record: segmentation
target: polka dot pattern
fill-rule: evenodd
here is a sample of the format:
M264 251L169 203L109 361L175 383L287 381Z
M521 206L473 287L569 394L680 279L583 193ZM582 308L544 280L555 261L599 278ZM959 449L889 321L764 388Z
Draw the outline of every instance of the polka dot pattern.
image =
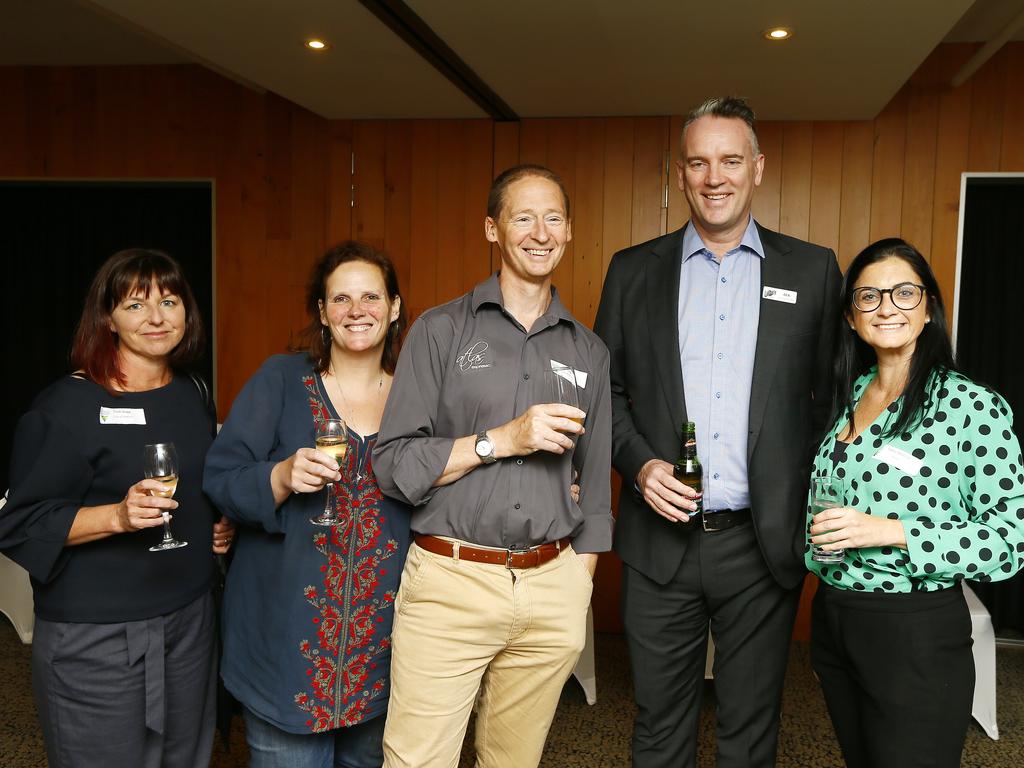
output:
M823 580L839 588L878 592L932 591L953 586L964 577L985 581L1004 579L1024 568L1024 481L1020 446L1012 431L1012 414L1006 402L997 394L957 373L933 374L926 412L912 432L885 437L888 422L898 414L902 401L896 401L844 451L834 452L838 434L847 422L842 417L820 444L814 463L814 476L843 474L846 484L846 503L865 513L903 520L908 549L892 547L848 549L842 564L814 563L809 546L805 548L805 565ZM917 473L910 471L912 461L896 466L874 457L887 444L923 462ZM876 374L874 369L855 382L855 402Z

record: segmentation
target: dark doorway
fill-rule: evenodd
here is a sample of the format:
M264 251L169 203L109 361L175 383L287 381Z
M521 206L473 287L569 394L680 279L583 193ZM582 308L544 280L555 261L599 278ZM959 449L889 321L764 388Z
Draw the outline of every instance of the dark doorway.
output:
M213 256L212 185L208 182L28 182L0 181L0 256L2 275L3 363L6 397L0 416L0 492L7 488L11 438L19 416L27 410L37 392L68 371L70 344L89 285L100 264L116 251L133 246L165 250L182 263L207 326L207 352L198 369L212 384L212 292Z
M1024 435L1024 379L1021 375L1021 361L1024 357L1024 325L1018 312L1021 306L1021 287L1024 283L1024 261L1020 247L1024 240L1024 176L1005 175L968 176L964 188L961 255L960 259L956 332L957 362L969 376L992 387L1006 399L1014 413L1014 431L1021 442ZM1024 634L1024 572L1006 581L971 585L991 613L996 631L1011 629Z

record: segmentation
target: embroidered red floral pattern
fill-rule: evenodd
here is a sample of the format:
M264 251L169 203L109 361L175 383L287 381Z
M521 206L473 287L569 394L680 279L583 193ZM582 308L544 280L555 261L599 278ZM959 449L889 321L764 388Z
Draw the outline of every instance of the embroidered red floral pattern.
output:
M315 628L315 639L302 639L298 651L308 661L306 689L294 695L296 704L310 716L306 723L314 733L360 723L368 706L386 690L385 676L389 670L379 668L378 657L390 650L390 626L385 626L384 609L393 606L395 589L380 592L381 578L387 574L387 560L396 554L399 544L393 539L382 540L380 512L381 493L373 476L369 461L372 442L348 452L339 491L332 496L339 520L338 525L311 533L313 546L322 557L322 583L303 588L303 596L312 609L311 622ZM314 376L303 378L314 422L318 424L331 416L319 393ZM361 458L366 462L360 479L353 483L354 470Z

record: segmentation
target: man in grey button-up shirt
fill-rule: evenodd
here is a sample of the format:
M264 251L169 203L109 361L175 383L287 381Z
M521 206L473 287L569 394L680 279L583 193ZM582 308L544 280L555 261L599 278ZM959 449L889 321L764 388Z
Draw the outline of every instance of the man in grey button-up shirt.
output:
M536 766L561 689L582 647L596 554L611 547L610 487L611 419L607 349L601 340L567 313L550 279L571 237L568 199L558 177L541 166L519 166L499 176L491 190L485 236L500 247L502 270L457 300L426 312L412 328L403 349L374 454L374 470L383 493L417 506L411 523L419 543L411 549L397 603L391 700L385 739L386 766L426 766L455 764L472 705L479 695L477 750L481 765ZM567 366L578 387L579 408L553 402L546 382L557 365ZM512 567L473 560L499 550L519 551L539 547L536 567ZM580 489L578 503L568 492L576 472Z

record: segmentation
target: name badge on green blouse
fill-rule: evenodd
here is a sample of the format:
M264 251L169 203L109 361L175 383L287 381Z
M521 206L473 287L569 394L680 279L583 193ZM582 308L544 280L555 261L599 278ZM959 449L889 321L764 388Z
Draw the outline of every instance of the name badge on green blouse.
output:
M896 468L909 475L915 476L918 475L923 465L921 460L909 453L891 445L886 445L877 452L873 458L878 461L886 463Z

